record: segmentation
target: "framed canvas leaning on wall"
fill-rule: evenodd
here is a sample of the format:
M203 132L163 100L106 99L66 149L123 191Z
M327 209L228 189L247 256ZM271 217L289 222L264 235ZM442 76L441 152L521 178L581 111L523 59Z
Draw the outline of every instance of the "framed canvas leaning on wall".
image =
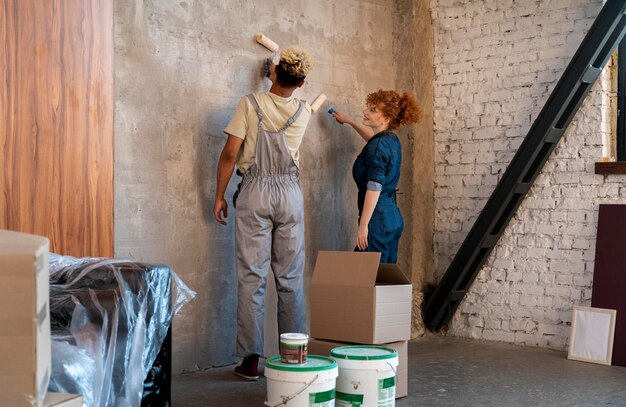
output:
M617 310L578 306L574 306L573 313L569 346L568 359L587 362L607 365L611 365L614 337L616 317Z

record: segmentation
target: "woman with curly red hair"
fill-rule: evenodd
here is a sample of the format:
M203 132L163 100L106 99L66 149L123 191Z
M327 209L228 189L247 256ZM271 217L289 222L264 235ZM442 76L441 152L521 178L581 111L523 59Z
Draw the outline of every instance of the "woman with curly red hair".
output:
M401 126L419 122L420 109L414 97L407 93L401 95L392 90L379 90L367 96L362 123L338 111L331 113L339 123L350 125L367 142L362 151L357 157L353 166L353 177L357 185L358 193L359 224L355 251L381 252L381 263L397 263L398 243L403 230L404 223L396 201L396 191L400 175L401 161L401 143L394 131Z

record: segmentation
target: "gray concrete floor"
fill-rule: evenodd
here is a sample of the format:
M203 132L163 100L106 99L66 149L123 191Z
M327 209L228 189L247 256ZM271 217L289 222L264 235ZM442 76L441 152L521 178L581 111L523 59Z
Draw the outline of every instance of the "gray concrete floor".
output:
M396 401L396 407L423 406L586 406L626 406L626 367L607 366L567 360L566 353L494 342L489 342L431 335L409 342L409 396ZM173 407L218 406L264 406L266 387L265 377L256 382L243 382L232 373L233 366L173 376Z

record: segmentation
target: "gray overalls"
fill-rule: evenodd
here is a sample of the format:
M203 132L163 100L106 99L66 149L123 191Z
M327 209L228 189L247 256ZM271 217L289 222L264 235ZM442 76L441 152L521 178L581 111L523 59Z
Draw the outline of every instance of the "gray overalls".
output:
M236 238L238 289L237 356L244 357L254 354L263 356L264 324L264 307L266 283L270 265L274 275L278 297L278 323L279 333L294 332L307 333L307 327L303 288L304 254L304 219L303 198L298 179L299 171L293 160L286 143L285 130L295 122L305 107L301 101L299 109L278 132L266 131L262 123L263 115L253 95L247 95L256 112L259 120L255 159L250 168L244 173L236 203Z

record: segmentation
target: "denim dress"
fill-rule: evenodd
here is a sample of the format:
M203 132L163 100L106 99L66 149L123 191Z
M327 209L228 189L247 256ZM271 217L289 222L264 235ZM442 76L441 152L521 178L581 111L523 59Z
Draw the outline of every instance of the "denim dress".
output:
M358 211L360 220L367 190L377 190L381 193L368 226L368 246L365 251L381 253L381 263L396 263L399 240L404 226L403 219L396 203L396 191L400 176L401 158L401 144L396 134L386 129L370 138L356 159L352 170L354 179L358 189Z

